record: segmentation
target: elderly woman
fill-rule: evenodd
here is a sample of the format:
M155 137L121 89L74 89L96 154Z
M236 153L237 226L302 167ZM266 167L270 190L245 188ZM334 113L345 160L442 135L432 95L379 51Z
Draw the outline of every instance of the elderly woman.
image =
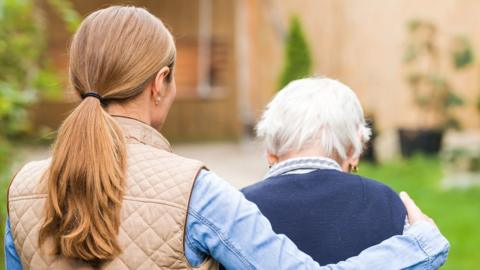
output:
M397 193L384 184L353 174L358 166L358 161L365 144L369 139L371 132L366 124L359 100L351 89L338 81L326 78L308 78L292 82L279 92L267 107L257 128L258 136L263 139L267 150L267 157L271 168L264 180L242 190L247 199L257 204L261 211L271 222L275 232L284 234L294 241L300 249L310 255L321 264L328 264L344 260L394 235L402 234L405 222L406 211Z

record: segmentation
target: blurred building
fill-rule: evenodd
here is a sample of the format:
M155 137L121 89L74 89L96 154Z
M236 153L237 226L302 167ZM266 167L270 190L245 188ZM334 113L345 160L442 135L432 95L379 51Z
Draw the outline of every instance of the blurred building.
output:
M240 136L240 123L238 119L238 107L235 44L235 6L233 1L190 1L186 0L174 1L119 1L73 0L74 7L83 17L95 10L115 4L133 4L144 7L162 19L175 36L177 49L176 77L177 87L177 98L163 130L168 138L176 141L234 139ZM59 17L50 9L49 5L43 3L43 7L48 15L50 54L54 60L56 66L67 73L68 63L68 46L71 34L66 31ZM34 114L36 125L45 125L56 128L68 112L78 101L71 90L67 90L61 102L45 102L37 107Z
M366 1L344 0L183 0L171 1L167 0L115 1L73 0L74 6L83 15L112 4L133 4L146 7L165 22L175 34L178 49L177 82L179 95L163 131L172 140L194 140L238 138L253 125L265 105L275 92L279 74L283 61L283 41L291 15L299 15L312 51L315 74L336 78L351 86L358 94L367 113L375 116L377 127L381 130L394 130L400 127L417 127L422 125L420 113L412 101L412 95L406 83L403 56L407 36L406 23L415 18L432 21L438 28L439 44L447 52L451 45L445 37L460 34L467 36L471 41L475 49L479 48L480 2L473 0L460 1L456 0L370 0ZM480 113L475 110L475 102L480 94L480 66L477 60L473 67L452 78L456 91L466 100L466 104L455 111L464 128L478 129L480 125ZM49 15L51 54L57 66L66 67L68 41L71 35L63 29L59 18L45 6ZM36 122L57 126L72 99L66 95L65 102L39 107ZM448 63L444 63L447 73Z

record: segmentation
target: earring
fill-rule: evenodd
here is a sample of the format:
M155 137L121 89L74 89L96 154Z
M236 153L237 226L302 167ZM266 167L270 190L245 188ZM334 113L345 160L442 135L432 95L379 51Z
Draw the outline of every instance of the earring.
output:
M355 165L349 164L348 167L348 171L352 173L358 173L359 169L359 167Z
M155 100L155 105L159 105L159 104L161 100L161 99L158 95Z

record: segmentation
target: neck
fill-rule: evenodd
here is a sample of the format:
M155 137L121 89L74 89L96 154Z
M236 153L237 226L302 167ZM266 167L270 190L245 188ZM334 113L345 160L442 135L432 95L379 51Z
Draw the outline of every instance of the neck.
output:
M278 157L278 162L281 162L289 159L303 157L324 157L329 158L336 161L336 162L340 164L342 163L342 161L335 157L331 157L320 151L315 150L310 148L305 150L294 152L289 152L285 154Z
M339 164L343 171L347 171L348 165L348 163L344 161L340 158L336 156L330 156L325 154L324 152L317 150L317 147L311 147L301 151L289 152L287 153L278 157L278 161L276 162L281 162L290 159L294 158L307 157L322 157L331 159L335 161Z
M145 110L140 110L131 106L125 106L121 104L115 103L111 104L109 104L106 110L110 115L115 116L125 117L135 119L144 123L151 126L151 119L148 113L145 112Z

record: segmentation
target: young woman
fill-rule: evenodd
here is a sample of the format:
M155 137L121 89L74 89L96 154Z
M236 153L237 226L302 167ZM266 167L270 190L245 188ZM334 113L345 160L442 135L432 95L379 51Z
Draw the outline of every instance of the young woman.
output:
M444 262L449 248L448 242L428 218L424 216L411 200L405 199L411 210L412 228L404 235L394 237L345 262L322 268L309 256L303 253L285 236L275 234L268 221L251 202L199 162L172 154L168 141L154 129L162 127L175 96L174 68L176 51L173 38L160 20L142 8L114 6L94 12L85 19L73 38L70 51L70 82L82 100L61 126L50 159L28 163L14 177L9 190L9 214L5 243L8 269L216 269L218 261L230 269L394 269L410 267L421 269L434 269Z

